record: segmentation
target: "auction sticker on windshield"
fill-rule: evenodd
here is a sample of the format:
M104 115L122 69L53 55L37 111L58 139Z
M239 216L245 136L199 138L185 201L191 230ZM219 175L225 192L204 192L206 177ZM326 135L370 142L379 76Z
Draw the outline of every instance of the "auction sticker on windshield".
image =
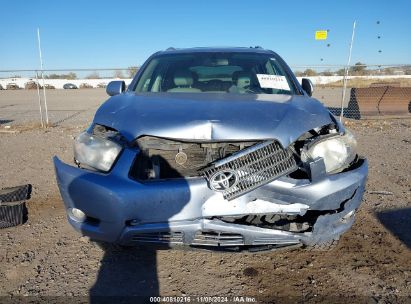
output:
M290 88L285 76L276 75L264 74L256 74L257 77L261 88L267 88L285 90L290 90Z

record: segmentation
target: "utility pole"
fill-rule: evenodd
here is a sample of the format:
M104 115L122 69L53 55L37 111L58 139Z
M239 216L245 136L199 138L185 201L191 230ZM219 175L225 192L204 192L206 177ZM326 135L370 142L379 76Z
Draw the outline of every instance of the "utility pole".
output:
M353 25L352 34L349 51L348 62L345 71L345 75L343 81L343 90L342 94L341 107L340 122L342 122L342 120L344 113L344 102L346 93L347 81L349 70L351 62L351 58L352 50L354 39L356 23L356 21L354 21Z
M38 98L39 107L40 117L41 125L42 129L44 127L44 123L42 109L41 100L39 84L38 73L39 72L35 71L36 79L37 92Z
M41 48L40 31L38 27L37 30L38 46L40 62L41 74L43 86L43 93L45 110L46 122L46 128L49 124L48 111L47 105L47 102L45 88L44 71L43 67L42 54Z

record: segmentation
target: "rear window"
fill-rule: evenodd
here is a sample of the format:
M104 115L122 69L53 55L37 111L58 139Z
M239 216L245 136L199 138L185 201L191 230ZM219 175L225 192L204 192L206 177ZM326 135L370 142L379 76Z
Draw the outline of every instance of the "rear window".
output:
M272 54L238 53L217 53L211 52L207 53L177 54L161 55L152 59L145 67L135 87L135 92L158 93L164 92L171 93L205 93L270 94L296 94L296 89L294 83L279 61Z

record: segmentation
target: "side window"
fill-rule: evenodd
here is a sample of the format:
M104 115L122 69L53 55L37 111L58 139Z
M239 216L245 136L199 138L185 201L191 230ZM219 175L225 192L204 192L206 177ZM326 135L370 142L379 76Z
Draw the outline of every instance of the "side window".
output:
M141 90L143 92L147 92L149 87L150 82L150 78L147 78L145 81L143 86Z
M150 91L153 92L161 92L161 86L162 78L161 74L158 74L155 79L152 86Z
M265 67L268 75L269 74L274 75L278 75L277 71L274 68L270 61L268 60L265 65Z
M149 64L141 76L136 87L135 91L140 92L147 92L150 90L150 86L151 78L153 74L154 71L158 65L158 59L153 59Z
M274 70L274 73L277 75L285 76L285 78L287 81L290 89L288 90L280 90L281 93L288 94L292 94L292 93L294 90L295 86L291 79L287 74L283 66L279 64L277 60L274 59L276 58L272 58L268 61Z
M151 92L161 92L161 87L162 77L165 65L157 65L152 74L151 75L148 87L148 91Z

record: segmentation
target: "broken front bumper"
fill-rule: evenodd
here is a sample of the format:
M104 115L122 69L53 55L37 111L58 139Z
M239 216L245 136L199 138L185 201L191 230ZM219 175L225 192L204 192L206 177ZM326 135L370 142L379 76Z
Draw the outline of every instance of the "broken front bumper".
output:
M368 171L367 161L361 158L356 166L347 171L338 174L317 176L314 181L282 177L231 201L225 200L220 193L213 191L209 188L205 179L201 177L196 178L161 180L141 183L130 178L128 173L138 151L131 149L125 149L111 171L107 174L90 171L65 164L55 157L54 162L58 184L68 215L69 222L77 230L93 239L124 244L133 244L144 242L197 245L234 246L243 245L247 246L274 245L280 246L298 244L308 245L327 241L337 237L350 228L353 223L356 210L361 203ZM308 206L308 210L316 210L320 212L309 232L293 232L222 221L220 217L276 212L283 206L286 212L290 206ZM81 209L88 217L81 223L68 214L71 208ZM263 202L259 206L256 202Z

